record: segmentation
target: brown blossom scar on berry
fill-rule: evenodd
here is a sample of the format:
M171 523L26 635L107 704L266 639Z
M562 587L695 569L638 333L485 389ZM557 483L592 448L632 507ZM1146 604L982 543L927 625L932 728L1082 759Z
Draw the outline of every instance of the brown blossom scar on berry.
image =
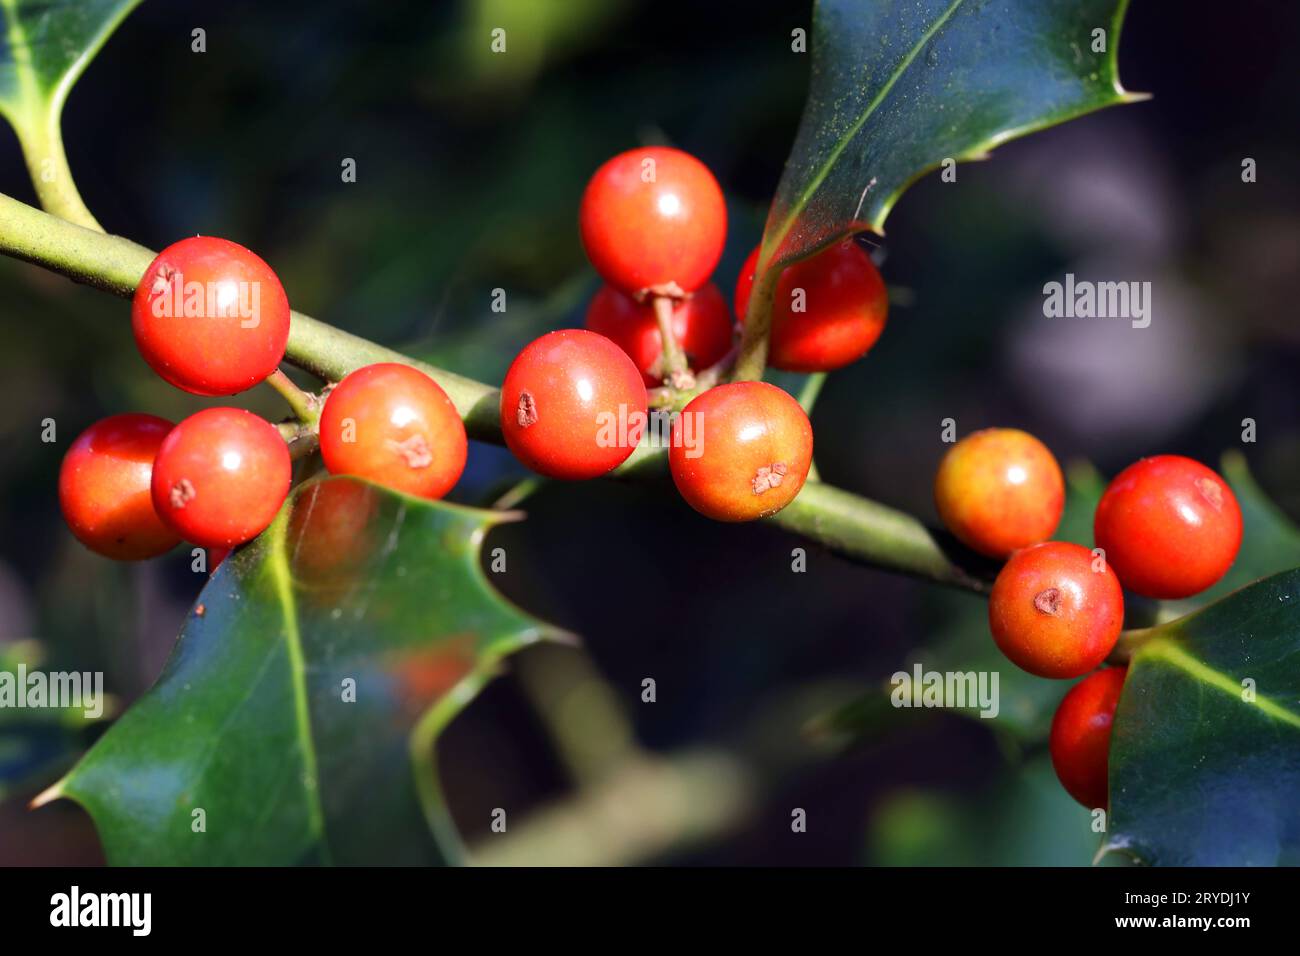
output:
M1221 510L1223 506L1223 497L1222 488L1215 482L1208 478L1202 477L1195 480L1196 488L1205 499L1217 510Z
M527 428L538 421L538 413L535 399L531 393L523 390L520 394L517 410L517 423L520 428Z
M151 295L158 295L166 292L176 271L174 267L167 263L161 263L158 267L156 273L151 289Z
M184 508L188 502L194 499L197 493L195 487L189 479L182 478L171 486L169 500L172 507L178 509Z
M762 494L771 488L779 487L788 472L788 466L780 461L768 466L760 467L751 481L754 494Z
M1059 589L1052 587L1039 592L1034 598L1033 602L1035 609L1044 614L1054 616L1059 615L1061 604L1061 594Z
M387 444L389 448L404 459L407 466L413 469L425 468L432 464L433 457L429 446L422 435L412 435L402 441L388 440Z

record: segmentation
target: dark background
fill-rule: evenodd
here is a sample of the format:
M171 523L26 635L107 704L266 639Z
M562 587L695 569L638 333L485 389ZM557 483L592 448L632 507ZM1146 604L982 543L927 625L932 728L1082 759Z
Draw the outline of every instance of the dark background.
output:
M808 59L790 52L790 29L807 25L808 5L604 0L454 2L150 3L131 14L74 90L63 119L69 158L86 202L107 229L155 248L198 232L229 237L258 251L279 273L296 309L485 381L498 382L515 351L545 329L577 325L596 283L577 238L576 207L585 179L609 154L647 142L678 144L711 165L727 194L732 223L716 281L730 299L739 264L755 243L800 114ZM878 256L895 300L885 337L866 359L831 378L813 417L823 478L933 521L929 491L945 416L963 433L992 424L1021 426L1044 438L1063 462L1089 460L1108 475L1143 453L1182 452L1214 464L1226 448L1244 449L1256 478L1291 515L1300 514L1296 296L1300 282L1300 209L1296 181L1300 7L1265 1L1133 3L1119 60L1126 88L1155 96L999 147L990 162L960 166L956 184L927 176L896 207ZM989 645L979 600L845 563L811 547L808 574L789 573L791 539L768 526L722 527L695 516L667 486L549 485L527 502L529 521L493 533L512 558L499 586L528 610L584 635L587 651L530 650L451 727L442 759L452 807L470 843L485 835L491 807L531 808L602 788L629 752L706 770L686 815L723 818L702 841L610 849L610 860L739 863L1088 863L1096 843L1084 812L1058 789L1037 739L958 716L891 722L867 744L840 751L802 733L806 720L916 660L969 662ZM106 671L113 690L128 702L152 683L201 584L184 551L138 567L115 566L80 549L58 517L55 480L66 442L100 416L134 409L179 419L202 404L151 376L132 345L125 303L7 259L0 262L0 484L0 639L38 638L54 663ZM25 800L56 777L68 756L53 745L9 760L41 770L0 795L0 863L98 860L94 830L70 804L26 813ZM1044 319L1041 286L1065 274L1154 283L1155 321L1143 331L1120 321ZM482 503L520 470L503 450L475 444L455 500ZM33 202L15 137L0 130L0 191ZM509 55L490 55L486 36L493 25L508 26ZM277 399L263 388L247 395L250 408L278 417ZM43 417L58 421L58 444L36 440ZM791 808L808 810L808 833L790 833ZM1241 446L1241 420L1257 420L1259 442ZM656 678L658 703L639 702L642 678ZM1258 160L1258 183L1241 183L1242 158ZM342 158L357 160L358 182L340 183ZM192 28L207 30L207 53L190 52ZM506 314L489 309L495 287L508 290ZM1039 681L1034 694L1056 700L1064 688ZM1031 700L1024 723L1042 728L1043 712Z

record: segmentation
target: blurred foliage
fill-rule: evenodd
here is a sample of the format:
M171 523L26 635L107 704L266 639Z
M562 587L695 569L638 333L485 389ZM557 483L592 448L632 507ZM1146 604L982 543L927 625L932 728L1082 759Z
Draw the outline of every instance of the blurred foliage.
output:
M876 865L947 866L1077 866L1092 863L1100 837L1091 831L1091 815L1062 790L1047 757L1039 757L1016 768L993 784L972 794L904 790L888 795L874 811L869 828L868 861ZM1122 865L1122 861L1106 859L1108 865Z
M758 237L807 92L807 59L790 52L790 29L807 25L808 4L782 4L740 17L730 3L460 2L435 3L143 3L106 46L67 102L64 136L83 197L106 228L157 248L187 233L223 234L253 247L278 270L296 306L332 323L491 381L530 337L557 325L578 326L595 283L577 239L576 206L587 176L610 153L644 142L674 142L709 162L727 191L731 226L717 281L725 296ZM923 179L895 211L875 254L896 296L886 333L868 359L830 377L813 416L823 478L934 520L930 489L943 417L956 417L959 431L1009 424L1035 431L1063 460L1092 460L1108 476L1142 453L1182 452L1212 463L1225 448L1242 447L1264 492L1293 515L1300 512L1299 334L1287 317L1300 293L1300 196L1285 174L1300 158L1297 128L1277 120L1299 112L1300 9L1254 0L1223 7L1197 0L1171 18L1155 4L1134 4L1125 28L1121 67L1128 87L1154 92L1152 103L1096 115L999 149L991 162L961 166L956 184ZM528 611L578 632L642 745L657 753L724 742L770 771L753 824L689 856L697 862L1089 862L1097 838L1022 734L1041 727L1062 686L1003 673L1003 716L993 723L949 715L888 725L874 742L827 763L794 738L778 759L763 749L777 704L834 681L841 690L883 685L904 660L939 661L990 648L981 601L845 564L813 548L807 574L790 574L792 540L768 527L724 528L697 518L663 486L546 485L524 503L530 520L494 530L486 543L511 555L499 586ZM0 638L39 638L52 666L104 669L110 689L128 704L154 681L205 576L183 551L140 567L116 567L81 550L59 521L54 482L63 448L93 419L133 409L179 418L205 404L156 380L133 350L125 303L8 260L0 262L0 488L0 579ZM450 726L441 753L451 809L469 839L484 834L493 806L531 808L564 792L570 782L519 681L509 676ZM1157 316L1149 331L1042 318L1041 285L1101 253L1119 258L1121 278L1156 278ZM19 833L91 843L89 830L55 806L24 815L21 803L58 774L53 768L0 805L0 853L2 863ZM519 471L505 452L475 445L457 500L470 501ZM16 139L0 133L0 191L32 200ZM1217 69L1204 70L1204 22L1215 22ZM277 417L277 397L257 389L240 402ZM789 807L809 808L808 834L789 835ZM1240 183L1241 156L1260 160L1259 183ZM887 811L898 793L927 795L917 808ZM1258 420L1258 443L1239 446L1242 418ZM491 27L507 29L507 54L490 54ZM658 681L658 703L639 702L644 677ZM58 442L38 441L43 418L57 420ZM190 52L194 27L207 30L207 53ZM341 162L356 159L357 183L341 183ZM507 313L490 311L495 288L507 290Z

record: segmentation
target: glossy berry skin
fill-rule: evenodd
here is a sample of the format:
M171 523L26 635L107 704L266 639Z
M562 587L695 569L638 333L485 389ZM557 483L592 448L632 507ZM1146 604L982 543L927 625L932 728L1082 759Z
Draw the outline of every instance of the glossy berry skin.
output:
M884 329L889 307L886 285L868 254L852 240L838 243L813 256L787 267L780 276L773 301L769 364L776 368L800 373L836 370L864 356L877 341ZM737 319L744 322L754 281L760 249L756 246L742 268L734 293ZM796 290L803 290L801 301L796 301Z
M937 471L934 490L935 503L942 522L960 541L980 554L1003 559L1016 550L1049 539L1057 529L1064 507L1065 493L1063 475L1054 455L1036 438L1021 430L999 428L976 431L953 445L945 455Z
M330 392L319 420L320 448L324 463L331 474L354 475L415 496L439 499L455 486L465 467L468 446L465 428L451 400L437 383L418 369L395 363L381 363L364 367L349 374Z
M580 229L582 241L591 262L605 281L636 297L649 290L657 294L691 293L705 285L723 253L726 232L726 209L721 189L709 169L695 157L674 148L652 147L626 151L607 161L592 175L580 203Z
M1136 593L1157 599L1177 599L1200 593L1223 577L1237 556L1242 537L1242 513L1233 492L1220 476L1204 465L1186 457L1166 455L1142 459L1117 475L1106 489L1094 514L1094 538L1125 587Z
M259 256L235 243L214 237L192 237L163 249L146 271L135 292L132 308L132 325L137 345L146 362L167 382L190 393L208 396L232 395L252 387L274 371L284 356L290 325L290 311L287 297L275 273Z
M626 352L641 372L647 388L664 384L662 368L662 342L653 306L648 302L640 305L630 296L609 285L604 285L593 298L586 315L586 328L612 340ZM689 298L675 303L672 319L673 331L693 370L707 368L724 357L731 348L733 340L733 324L730 310L716 286L710 282Z
M698 512L716 520L730 522L749 521L781 511L801 490L812 462L813 434L810 422L797 401L777 387L761 382L745 381L715 387L692 399L675 422L669 456L670 472L681 495Z
M120 414L99 421L76 438L63 459L59 479L59 498L64 518L77 539L92 551L117 560L141 560L161 555L179 543L180 538L163 523L154 509L150 492L152 471L157 451L173 427L171 422L146 414Z
M642 376L627 354L608 338L586 330L559 330L542 336L525 347L512 363L502 386L500 407L503 436L511 452L530 469L551 478L578 480L600 476L624 461L638 444L646 421L647 395Z
M155 461L152 479L153 504L163 521L186 540L207 548L230 548L254 538L270 524L287 495L291 480L291 460L284 440L273 425L245 410L221 407L202 410L179 423L162 443Z
M1122 588L1113 571L1084 547L1066 542L1046 542L1015 552L997 576L989 599L989 625L998 648L1016 665L1037 676L1064 679L1077 677L1097 667L1113 649L1122 627L1124 610ZM1094 563L1102 569L1093 571Z
M1052 762L1058 778L1067 792L1086 808L1108 808L1108 759L1113 720L1127 672L1124 667L1112 667L1092 674L1073 687L1062 700L1052 722L1049 746Z

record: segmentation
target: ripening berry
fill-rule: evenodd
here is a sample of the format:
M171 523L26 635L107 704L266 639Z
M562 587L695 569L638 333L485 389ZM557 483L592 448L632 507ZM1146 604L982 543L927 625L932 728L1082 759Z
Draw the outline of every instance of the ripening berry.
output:
M775 368L799 372L817 372L838 369L864 356L882 335L887 316L888 298L885 284L868 254L852 240L847 240L786 268L781 274L773 300L769 363ZM745 321L760 250L757 246L742 267L735 293L736 314L741 322Z
M688 404L674 424L669 460L673 480L685 500L698 512L719 521L748 521L778 512L793 500L802 488L812 462L813 434L810 422L798 402L781 389L762 382L746 381L715 387L699 395Z
M431 499L440 498L454 487L465 467L467 455L467 434L454 405L439 385L418 369L397 363L379 363L349 373L328 395L319 423L320 449L325 466L332 474L356 476L414 495Z
M233 547L255 537L271 523L289 491L291 479L291 461L284 439L273 425L245 410L221 407L202 410L179 423L160 445L152 476L152 500L162 520L184 539L207 548Z
M157 451L174 425L164 419L144 414L119 414L97 422L76 438L64 457L59 476L59 500L65 520L75 536L90 550L117 560L140 560L161 555L175 546L180 540L160 519L153 506L150 490L152 472Z
M135 292L132 309L133 332L141 354L153 370L172 385L195 394L209 396L230 395L247 389L270 376L284 356L290 325L290 310L286 295L274 271L253 252L233 242L213 237L195 237L181 240L162 251L145 272Z
M1094 515L1094 539L1124 586L1137 594L1157 599L1178 599L1196 594L1215 584L1233 564L1241 543L1243 527L1241 511L1232 490L1220 476L1205 465L1183 456L1163 455L1140 460L1117 475L1104 492Z
M1067 792L1086 808L1108 808L1108 759L1113 720L1127 673L1125 667L1112 667L1095 672L1073 687L1060 702L1052 723L1049 746L1052 762L1058 778Z
M710 170L695 157L674 148L650 147L627 151L610 159L597 170L586 187L580 206L580 237L594 268L607 282L632 295L679 295L696 291L708 281L722 254L726 231L726 210L722 192Z
M593 298L586 314L586 328L612 340L626 352L642 373L647 388L664 384L661 338L653 306L650 302L639 304L630 296L609 285L604 285ZM733 324L729 308L716 286L710 282L689 298L675 302L672 319L674 334L687 358L689 369L700 370L709 367L723 358L730 350L733 340Z
M626 353L606 337L586 330L561 330L546 334L526 346L513 361L502 386L500 411L503 435L510 450L525 466L548 477L573 480L597 477L622 463L638 444L646 422L647 395L642 376Z
M1122 589L1114 572L1088 549L1072 543L1046 542L1015 552L997 576L989 600L989 625L998 648L1017 666L1040 677L1074 678L1096 668L1113 649L1122 627L1124 610Z
M1064 508L1065 493L1062 472L1052 453L1034 436L1016 429L995 428L974 432L956 443L944 456L935 478L935 503L942 522L960 541L979 553L1003 559L1017 549L1048 540L1056 530Z

